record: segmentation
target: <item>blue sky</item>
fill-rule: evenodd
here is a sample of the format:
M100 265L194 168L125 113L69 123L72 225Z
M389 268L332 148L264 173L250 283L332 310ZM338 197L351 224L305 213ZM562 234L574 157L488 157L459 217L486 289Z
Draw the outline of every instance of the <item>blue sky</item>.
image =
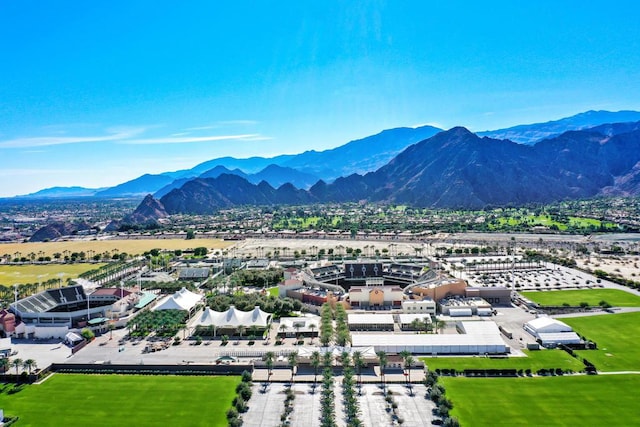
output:
M640 109L640 4L631 1L443 2L415 1L362 2L310 1L95 2L77 1L0 1L0 196L22 194L57 185L110 186L141 175L188 168L208 159L229 155L237 157L268 156L329 148L394 127L431 123L446 128L461 125L477 131L556 119L592 109Z

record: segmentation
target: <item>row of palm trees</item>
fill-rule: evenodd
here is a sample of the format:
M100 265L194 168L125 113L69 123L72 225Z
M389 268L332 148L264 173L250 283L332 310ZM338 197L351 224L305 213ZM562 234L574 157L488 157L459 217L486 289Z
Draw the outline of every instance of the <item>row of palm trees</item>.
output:
M28 359L24 360L20 358L15 358L11 360L7 358L0 358L0 370L6 373L9 368L15 368L17 376L19 372L20 367L30 375L33 370L37 368L37 362L33 359Z
M415 319L410 323L411 329L418 331L422 331L426 333L433 332L438 333L439 330L441 334L447 323L441 320L435 318L431 320L425 317L424 320Z

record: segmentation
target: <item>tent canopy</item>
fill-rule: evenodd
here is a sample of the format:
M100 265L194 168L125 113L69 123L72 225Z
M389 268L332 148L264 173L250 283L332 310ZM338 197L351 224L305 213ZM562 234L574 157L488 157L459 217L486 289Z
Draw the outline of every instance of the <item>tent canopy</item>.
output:
M236 328L240 326L249 327L253 326L266 328L271 320L271 314L263 311L257 306L252 310L246 312L237 309L232 305L226 312L218 312L209 308L206 308L200 318L196 323L196 326L213 326L217 328Z
M181 290L170 296L163 298L153 310L167 310L172 309L189 311L202 299L201 295L192 292L183 287Z

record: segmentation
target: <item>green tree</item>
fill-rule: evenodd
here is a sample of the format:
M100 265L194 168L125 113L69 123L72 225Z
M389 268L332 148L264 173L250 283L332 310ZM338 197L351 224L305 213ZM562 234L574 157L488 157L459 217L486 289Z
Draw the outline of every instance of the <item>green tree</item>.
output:
M81 335L85 340L90 341L95 337L95 335L93 331L91 329L87 328L83 328L81 331Z
M384 391L385 381L385 376L386 366L388 362L388 357L386 353L386 352L381 350L381 351L376 352L379 361L380 369L381 380L381 384Z
M32 371L32 369L35 369L37 365L36 361L33 359L26 359L23 363L23 367L28 373L30 375Z
M4 373L8 370L11 364L8 358L0 358L0 371Z
M19 368L23 366L23 360L19 358L16 358L11 361L11 366L15 368L16 370L16 375L18 375L18 372Z
M272 351L265 353L265 364L267 368L268 374L268 382L270 382L273 366L275 358L275 354Z
M321 363L320 358L320 353L317 351L313 351L311 355L310 362L314 370L314 385L317 381L317 379L318 369Z
M299 352L295 351L288 355L288 363L291 368L291 383L295 382L294 381L294 376L296 368L298 364L298 353Z

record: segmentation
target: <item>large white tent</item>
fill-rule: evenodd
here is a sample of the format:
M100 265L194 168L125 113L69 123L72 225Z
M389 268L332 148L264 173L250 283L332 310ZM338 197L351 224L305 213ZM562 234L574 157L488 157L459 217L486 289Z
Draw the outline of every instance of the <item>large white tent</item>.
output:
M581 343L581 339L573 330L570 326L556 319L543 316L532 320L524 324L524 329L539 340L542 345L546 347L554 347L560 344L577 344Z
M497 327L494 322L461 322L460 329L466 333L458 334L364 334L352 333L352 346L372 346L377 351L384 351L390 353L399 353L405 350L415 354L436 354L440 355L449 354L507 354L510 350L503 340Z
M493 335L447 334L417 334L413 335L407 334L352 334L352 346L372 346L377 351L384 351L388 353L399 353L406 350L414 354L440 355L449 354L503 354L508 352L508 348L500 336Z
M272 314L262 311L257 305L252 311L242 311L237 309L232 305L226 312L218 312L209 308L205 309L201 316L195 324L195 326L208 327L213 327L216 329L235 329L241 326L248 328L254 326L262 329L266 328L271 320Z
M556 319L550 317L546 317L542 316L534 319L524 324L524 329L532 335L537 337L541 334L546 333L546 334L557 333L573 332L572 328L566 324Z
M172 295L167 296L160 300L153 310L167 310L172 309L189 311L197 305L201 301L203 297L184 288Z

